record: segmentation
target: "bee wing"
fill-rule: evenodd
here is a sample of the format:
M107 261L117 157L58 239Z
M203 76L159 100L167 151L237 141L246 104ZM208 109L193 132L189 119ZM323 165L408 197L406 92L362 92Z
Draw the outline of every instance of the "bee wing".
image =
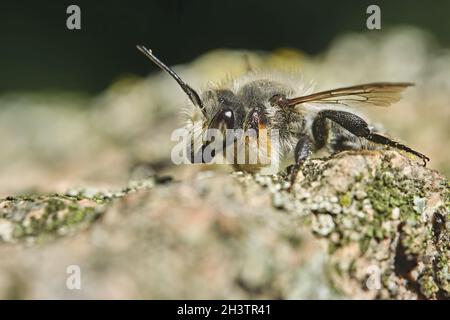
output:
M373 106L388 107L392 104L400 100L402 91L408 87L415 84L409 83L396 83L381 82L377 83L372 83L353 86L320 92L305 96L289 99L287 101L287 105L293 106L307 102L325 104L333 104L344 105L349 107L360 106Z

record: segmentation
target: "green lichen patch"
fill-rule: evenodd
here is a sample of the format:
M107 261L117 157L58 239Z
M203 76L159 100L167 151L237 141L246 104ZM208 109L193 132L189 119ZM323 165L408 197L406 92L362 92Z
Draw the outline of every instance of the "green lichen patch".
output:
M292 192L287 195L282 188L272 187L266 180L265 184L274 194L272 198L277 200L276 207L299 216L315 235L327 240L330 259L336 263L333 269L337 275L337 286L345 289L351 282L352 291L358 285L363 295L374 298L450 298L449 283L449 233L450 229L449 216L450 212L449 199L450 188L446 179L434 171L424 168L419 164L394 151L365 153L345 153L328 159L307 161ZM380 288L375 290L368 288L368 279L373 280L373 270L377 270L377 280L380 284ZM274 185L283 185L278 176L272 179Z
M143 189L151 189L155 184L164 183L168 180L155 177L153 178L130 182L128 186L118 191L113 192L90 188L83 188L70 190L64 194L17 196L0 199L0 241L11 243L24 242L30 244L42 242L50 238L71 234L91 226L101 215L105 213L109 205L115 200Z
M100 216L104 211L104 207L93 201L85 199L78 200L78 199L55 194L56 195L50 195L22 198L10 198L0 201L0 238L5 242L9 242L13 243L23 241L30 243L34 243L56 235L64 235L73 232L74 230L88 226Z
M152 283L158 283L160 276L180 276L178 268L170 274L167 269L177 265L184 269L192 264L198 272L197 263L205 262L205 274L213 270L238 270L231 278L213 276L209 279L225 279L248 297L278 297L307 296L302 291L313 270L320 279L331 286L338 296L363 298L432 299L450 299L450 217L449 185L445 178L393 151L364 153L345 153L326 159L314 159L306 162L292 191L288 192L290 175L284 173L268 176L234 173L234 179L209 172L190 181L158 187L169 180L164 178L133 181L120 191L107 191L90 188L73 189L64 194L12 197L0 200L0 240L9 243L39 243L62 236L76 233L102 221L108 221L108 228L99 227L92 235L99 231L96 250L117 245L125 252L131 247L145 249L134 252L139 259L154 255L150 261L162 261L166 263ZM305 274L304 262L316 254L321 257L319 269L314 263ZM213 260L205 259L205 248L218 253ZM314 242L314 253L305 255L305 247ZM300 273L293 290L292 283L297 267ZM98 219L108 211L112 214L106 220ZM139 190L151 190L151 196L145 192L134 195ZM133 240L133 245L122 241L129 238ZM228 262L229 267L221 269ZM187 256L179 256L187 251Z

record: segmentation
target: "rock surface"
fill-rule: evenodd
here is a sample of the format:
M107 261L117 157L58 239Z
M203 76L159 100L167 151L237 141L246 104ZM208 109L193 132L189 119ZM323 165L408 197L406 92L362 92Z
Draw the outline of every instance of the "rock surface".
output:
M286 191L285 176L254 176L241 173L200 172L183 181L157 177L133 182L125 189L114 192L95 190L73 190L66 193L36 197L7 198L0 201L0 236L4 242L0 247L0 270L0 298L313 298L353 298L448 299L450 295L449 261L450 257L450 194L448 181L435 171L426 168L394 151L380 152L344 153L325 160L312 160L306 163L291 194ZM68 290L66 268L71 265L79 266L81 271L81 290Z
M432 37L421 30L405 27L374 33L352 33L337 38L326 51L316 56L290 49L262 52L219 50L206 53L190 63L173 67L191 87L200 89L210 82L217 83L229 76L240 77L248 68L293 71L316 84L316 91L376 81L408 81L417 84L405 92L402 100L390 109L370 108L354 110L375 123L381 123L391 136L430 157L429 169L394 151L346 153L307 162L291 194L286 191L285 175L259 176L225 172L218 168L195 166L175 166L170 160L170 152L175 143L170 140L171 133L182 125L186 97L167 74L156 73L144 78L124 75L98 96L89 97L72 92L9 92L0 96L0 298L352 298L449 299L449 259L449 183L444 177L450 175L450 110L448 106L450 87L450 52L433 41ZM69 290L66 285L68 267L74 265L81 269L81 290Z

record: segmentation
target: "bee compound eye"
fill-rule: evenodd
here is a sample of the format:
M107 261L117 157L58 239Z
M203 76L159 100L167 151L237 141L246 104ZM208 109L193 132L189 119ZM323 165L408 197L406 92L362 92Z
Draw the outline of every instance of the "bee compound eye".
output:
M228 109L224 109L224 110L219 111L214 117L209 127L211 128L218 129L224 128L227 129L233 129L235 120L234 117L234 113L232 110Z
M222 121L224 122L225 126L227 129L231 129L234 128L234 112L231 110L224 110L222 116Z
M226 110L223 114L223 116L224 120L229 121L229 120L233 120L234 116L233 118L233 112L230 110Z

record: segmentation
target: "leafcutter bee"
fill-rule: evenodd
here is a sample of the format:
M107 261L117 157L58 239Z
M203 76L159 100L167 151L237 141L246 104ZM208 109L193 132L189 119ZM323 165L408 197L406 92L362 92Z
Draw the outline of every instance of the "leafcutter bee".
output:
M272 143L268 150L275 150L281 159L293 154L294 164L291 168L291 187L304 161L315 151L327 147L331 154L347 150L360 150L368 148L380 148L392 147L421 158L425 166L429 158L407 146L391 139L369 124L361 117L352 112L352 107L367 106L388 107L400 99L402 91L414 84L406 82L378 82L346 87L313 93L311 87L305 84L303 78L279 72L250 72L243 76L206 89L199 94L181 79L177 74L154 55L152 51L142 46L136 47L159 67L173 77L187 95L194 106L188 120L187 129L197 137L204 137L198 149L193 148L193 142L189 146L192 163L198 154L203 155L200 159L204 163L210 162L217 154L216 150L210 154L210 158L205 161L204 152L212 141L208 138L208 130L218 130L222 132L230 130L245 132L252 129L258 139L261 131L268 129L276 131L278 135L275 147ZM235 148L238 142L244 149L245 160L253 152L259 152L260 145L256 143L249 147L252 135L233 135L231 141L222 142L224 149ZM235 156L228 162L237 170L258 172L268 164L239 162Z

